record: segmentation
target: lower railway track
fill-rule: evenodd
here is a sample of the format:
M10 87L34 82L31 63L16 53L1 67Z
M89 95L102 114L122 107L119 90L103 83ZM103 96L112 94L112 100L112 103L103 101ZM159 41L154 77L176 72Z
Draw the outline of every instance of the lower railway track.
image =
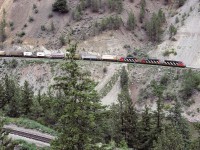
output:
M47 137L39 135L25 131L22 131L10 128L4 127L3 129L9 133L10 134L12 134L23 137L34 140L39 141L41 142L50 144L51 142L54 138L52 137Z

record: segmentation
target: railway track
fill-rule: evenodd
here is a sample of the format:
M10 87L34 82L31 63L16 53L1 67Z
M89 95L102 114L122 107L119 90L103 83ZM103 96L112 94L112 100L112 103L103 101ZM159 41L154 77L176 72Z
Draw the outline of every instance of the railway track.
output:
M39 135L25 131L18 130L6 127L2 128L10 134L13 134L19 136L31 139L42 142L50 144L51 142L54 138L55 137L47 137L40 135Z
M125 63L139 64L144 65L151 65L158 66L173 67L183 68L192 69L197 69L199 70L200 68L196 68L188 66L182 67L177 66L173 64L166 64L150 63L142 63L138 62L128 61L121 62L117 60L101 60L85 59L75 59L78 61L90 61L90 62L92 61L107 62ZM58 60L58 61L66 59L64 58L56 58L40 57L27 57L11 56L0 56L0 58L14 58L18 59L31 60L37 60L52 61Z

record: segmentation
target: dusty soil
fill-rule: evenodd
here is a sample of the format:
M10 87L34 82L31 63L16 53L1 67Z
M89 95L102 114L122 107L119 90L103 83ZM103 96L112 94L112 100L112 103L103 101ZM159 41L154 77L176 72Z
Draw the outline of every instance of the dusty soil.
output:
M199 1L197 0L188 0L184 6L177 10L176 9L177 15L169 19L169 22L175 24L175 18L178 17L180 21L179 22L176 26L179 26L178 31L175 37L176 41L172 41L167 39L168 36L164 37L168 40L166 40L159 45L158 46L157 50L150 52L150 56L165 59L169 59L183 61L187 66L196 68L200 68L200 53L199 49L200 47L200 43L197 41L200 41L200 27L199 29L200 23L200 12L198 12L199 8ZM163 57L163 52L167 50L170 50L173 49L177 52L176 56L172 54L167 57ZM182 15L184 15L185 12L186 14L186 18L183 26L181 25ZM192 11L189 9L192 8Z

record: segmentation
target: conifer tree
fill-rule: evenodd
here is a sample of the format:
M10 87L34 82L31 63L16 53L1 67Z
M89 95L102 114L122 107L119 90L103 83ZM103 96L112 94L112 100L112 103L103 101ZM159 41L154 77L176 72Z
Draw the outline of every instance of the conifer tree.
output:
M129 30L134 30L136 25L135 17L133 13L134 12L130 12L128 16L127 25Z
M154 147L153 150L183 150L185 149L184 145L184 141L182 135L176 130L177 129L171 126L168 126L164 128L164 129L158 137L157 142L154 143Z
M3 108L4 104L4 88L2 83L0 81L0 109Z
M170 38L175 35L176 35L177 31L177 30L175 26L171 24L169 28Z
M128 85L128 74L124 66L122 69L122 71L120 77L121 88L122 88L121 92L118 96L118 100L120 108L121 125L121 129L119 129L123 138L122 140L124 139L129 147L136 148L138 144L138 129L137 131L138 125L138 115L135 110L132 100L129 94Z
M122 0L109 0L108 3L108 5L111 11L115 11L119 13L121 13L123 10L123 4Z
M137 149L142 150L146 150L150 149L153 145L153 141L154 139L153 134L154 130L154 126L152 118L153 117L149 110L150 109L146 106L145 105L145 109L143 113L142 114L142 118L139 124L139 129L138 127L139 133L139 138L138 136L139 141L139 145L138 145Z
M5 26L6 28L6 12L4 8L3 10L3 15L2 19L0 23L0 41L3 42L5 41L6 37Z
M62 99L63 110L63 114L59 117L58 126L58 132L60 133L58 137L52 144L53 149L58 150L68 149L73 150L83 150L89 144L94 144L96 138L97 138L98 134L96 129L97 127L96 121L100 118L102 107L100 103L99 104L99 99L97 93L94 89L95 84L92 82L86 74L80 71L80 69L74 59L75 58L76 45L70 45L70 47L67 51L70 53L68 57L69 57L70 61L63 64L62 69L66 72L65 76L54 78L57 83L54 87L63 91L64 96L64 104ZM59 104L59 99L58 102Z
M195 128L198 133L198 137L194 140L192 142L189 148L189 149L194 150L199 150L200 148L200 124L197 122L193 124Z
M126 89L128 85L128 74L124 66L123 66L120 77L120 84L122 89Z
M98 12L101 6L101 0L91 0L91 8L93 12Z
M140 5L141 5L140 10L139 18L141 23L143 23L143 21L145 14L146 1L145 0L141 0Z
M8 135L9 133L3 129L4 121L4 120L1 115L0 122L0 150L14 150L14 148L16 144L14 142L13 143L9 137L8 139Z
M162 26L165 21L165 16L164 12L160 9L158 13L156 14L157 13L153 13L153 16L152 16L150 21L146 23L146 27L147 33L150 38L151 41L155 42L159 42L161 38L162 32L163 32L162 30Z
M176 0L178 3L178 7L179 7L183 6L186 0Z
M42 96L40 91L39 89L38 94L35 98L34 96L33 103L33 105L31 107L31 118L32 118L39 121L44 115L43 110L43 108L41 104L42 98Z
M26 81L25 80L24 85L22 91L21 107L21 114L26 115L28 115L30 112L31 108L33 104L33 92L28 82Z
M164 86L158 84L158 83L155 82L157 81L152 81L154 82L152 86L153 87L153 91L155 95L157 98L156 105L157 103L157 110L156 110L154 115L155 115L156 124L156 128L157 136L162 130L162 122L164 117L163 112L163 92L165 88L166 87L162 87Z
M20 105L19 105L21 96L20 89L18 85L18 84L15 83L15 81L9 78L7 74L4 79L4 88L5 86L4 95L4 99L3 101L4 105L3 103L4 108L3 108L8 116L13 117L18 117L20 114Z
M176 129L177 127L177 131L179 131L180 135L181 133L184 141L185 147L187 147L190 143L190 135L189 126L185 119L183 117L181 113L182 113L181 105L179 101L177 100L176 99L174 107L171 109L169 117L172 124Z

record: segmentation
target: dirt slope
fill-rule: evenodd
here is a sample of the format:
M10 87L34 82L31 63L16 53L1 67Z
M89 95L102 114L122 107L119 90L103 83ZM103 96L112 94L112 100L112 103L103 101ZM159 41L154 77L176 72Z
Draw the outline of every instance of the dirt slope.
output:
M188 0L184 6L177 10L177 14L172 18L168 21L174 24L175 24L175 18L178 17L180 21L176 26L179 26L178 31L175 37L176 41L167 40L161 43L155 51L151 52L150 53L151 56L159 58L177 60L183 61L187 66L195 67L196 68L200 68L200 49L199 51L200 45L200 27L199 29L200 23L199 0ZM164 51L168 50L172 50L173 49L177 52L177 56L172 54L170 56L166 57L163 56ZM181 26L182 18L185 12L186 18L183 26ZM168 36L164 37L167 38L167 37Z

